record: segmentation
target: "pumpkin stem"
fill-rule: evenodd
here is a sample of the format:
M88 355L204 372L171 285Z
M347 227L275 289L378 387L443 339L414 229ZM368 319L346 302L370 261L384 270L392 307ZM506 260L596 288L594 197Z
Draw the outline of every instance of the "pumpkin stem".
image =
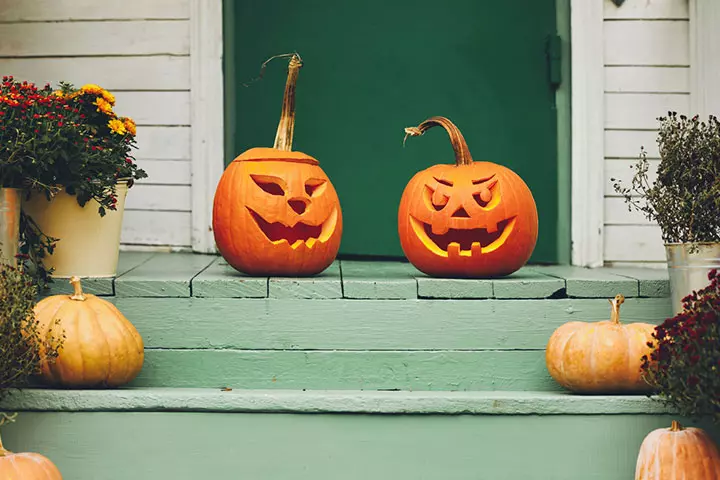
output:
M17 412L11 415L4 412L0 412L0 427L8 423L14 422L18 414ZM0 458L8 455L13 453L5 449L2 443L2 439L0 437Z
M282 151L291 151L293 141L295 118L295 93L297 80L299 75L299 71L302 66L302 61L298 53L293 53L289 62L288 73L285 89L280 120L278 126L273 148Z
M83 293L80 278L76 276L72 276L69 282L73 287L74 292L70 299L78 301L84 301L87 299Z
M674 420L673 420L671 424L670 431L675 432L684 430L684 428L678 421Z
M416 127L408 127L404 130L406 134L402 144L404 144L408 136L418 136L423 135L425 131L435 126L442 126L448 133L455 155L456 166L473 164L473 160L466 142L460 130L450 120L445 117L439 116L434 116L429 118Z
M612 306L611 317L611 321L616 324L620 324L620 306L625 300L624 295L618 294L612 299L608 299Z

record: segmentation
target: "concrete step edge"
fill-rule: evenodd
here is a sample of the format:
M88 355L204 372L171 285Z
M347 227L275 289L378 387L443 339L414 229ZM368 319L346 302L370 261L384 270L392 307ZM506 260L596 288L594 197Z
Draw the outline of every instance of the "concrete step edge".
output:
M125 388L109 390L66 390L33 388L15 391L0 404L0 409L7 411L56 411L201 412L276 413L345 413L368 414L501 415L574 415L623 414L664 414L671 413L661 401L642 395L576 395L564 392L500 391L453 392L441 391L424 391L420 392L398 391L315 390L309 391L283 390L230 390L191 388Z

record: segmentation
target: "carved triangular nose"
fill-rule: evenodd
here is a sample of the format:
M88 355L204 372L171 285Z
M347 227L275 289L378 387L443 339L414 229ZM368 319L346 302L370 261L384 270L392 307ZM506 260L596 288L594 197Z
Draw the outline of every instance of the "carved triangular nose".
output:
M461 207L455 211L451 216L452 217L466 218L470 218L470 216L463 207Z
M288 201L289 206L299 215L303 214L305 211L307 207L305 200L301 199L293 199Z

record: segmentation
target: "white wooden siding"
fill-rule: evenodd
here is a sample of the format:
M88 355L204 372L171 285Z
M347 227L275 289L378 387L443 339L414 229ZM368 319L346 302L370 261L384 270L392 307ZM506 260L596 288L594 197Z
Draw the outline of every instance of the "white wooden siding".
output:
M190 41L190 0L129 0L122 2L99 2L95 0L5 0L0 3L0 73L42 84L65 80L75 84L96 83L112 91L117 98L116 113L133 117L138 125L138 148L134 153L140 166L148 172L149 178L139 182L128 193L122 236L123 248L155 247L187 248L191 246L191 174Z
M671 110L686 114L690 113L690 66L688 0L628 0L619 8L609 0L604 1L605 118L604 259L606 264L662 266L665 256L660 230L640 213L628 209L622 198L615 193L610 178L620 178L627 185L634 171L629 168L638 158L642 146L651 158L651 172L657 167L659 155L657 145L658 118Z

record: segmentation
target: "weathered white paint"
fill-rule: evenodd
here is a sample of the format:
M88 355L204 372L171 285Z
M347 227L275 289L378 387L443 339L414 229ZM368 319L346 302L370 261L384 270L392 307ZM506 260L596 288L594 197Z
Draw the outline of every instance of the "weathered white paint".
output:
M137 130L137 141L140 146L136 156L140 158L165 159L173 160L182 159L190 159L191 127L159 126L139 126Z
M143 245L155 245L159 246L168 245L189 248L191 241L190 235L191 227L191 214L187 212L169 212L142 210L125 210L121 240L122 244Z
M190 71L191 77L192 113L191 120L193 136L192 149L192 247L195 252L214 253L216 249L212 227L212 207L215 189L224 169L224 133L223 54L223 15L222 0L190 0L191 22L191 57Z
M604 59L606 65L645 66L689 66L688 25L688 20L649 20L645 21L625 20L606 21L604 25L605 35Z
M138 126L151 125L167 125L190 126L190 92L186 91L177 92L155 91L125 91L115 93L117 105L115 111L120 115L129 115L134 119Z
M658 117L666 115L669 110L687 114L691 111L690 88L689 0L628 0L619 8L609 0L604 1L605 118L604 213L604 260L606 264L642 264L648 266L662 264L665 256L660 230L637 211L630 211L622 198L613 189L611 178L619 178L628 186L634 172L629 166L637 161L642 147L651 159L651 179L654 179L659 157L657 142Z
M176 55L189 55L189 22L185 20L159 20L157 21L111 21L19 23L0 24L0 57L42 57L73 56L141 55L169 54Z
M131 188L126 200L126 208L141 210L170 211L176 211L191 212L191 189L190 185L171 185L149 184L138 183Z
M96 83L114 92L119 90L174 91L189 91L190 87L189 70L189 56L158 55L153 56L101 57L41 58L12 58L0 59L3 72L11 72L19 78L24 78L39 84L49 82L54 85L60 78L77 85Z
M650 262L661 262L665 260L665 253L659 227L655 225L607 225L605 229L605 236L604 241L606 262L635 262L639 263Z
M603 5L599 2L589 2L585 0L571 0L572 87L572 112L571 116L572 132L572 264L593 267L602 266L603 258L602 232L603 228L603 139L602 135L603 129Z
M649 158L659 158L658 146L656 142L657 136L656 131L620 130L605 130L604 135L605 159L626 158L638 158L641 151L641 147L645 149Z
M626 0L619 9L611 0L604 0L604 15L606 20L617 19L688 19L688 2L685 0Z
M605 91L609 93L685 93L690 92L689 67L655 67L633 66L629 67L615 66L606 66L605 71Z
M636 171L630 167L634 166L638 159L636 158L628 159L610 159L605 162L605 179L608 180L604 182L605 190L605 198L609 197L620 196L615 191L613 187L613 183L611 179L620 179L624 185L630 186L630 183L635 172ZM648 174L651 182L655 180L657 168L659 164L659 160L649 160L650 168Z
M668 111L674 111L687 113L689 109L689 93L675 94L643 93L605 93L605 129L614 129L631 130L648 129L653 130L658 128L659 124L657 117L666 115Z
M133 152L140 166L148 172L149 178L140 181L129 191L121 239L124 248L190 249L191 243L191 126L190 37L190 0L128 0L121 2L34 0L4 0L0 6L0 72L41 84L48 82L54 85L62 79L78 85L96 83L112 91L117 98L116 113L133 117L138 124L138 149Z
M68 1L50 0L3 0L0 4L0 22L58 21L71 20L141 19L189 19L189 0L162 0L105 2L94 0L72 0Z
M691 100L693 112L705 117L711 114L720 116L720 89L718 89L718 79L720 79L720 26L720 0L690 0L691 12L690 35L691 81Z
M143 158L138 160L138 165L147 172L149 178L138 181L138 184L160 184L191 185L191 162L188 160L165 160L147 159Z

